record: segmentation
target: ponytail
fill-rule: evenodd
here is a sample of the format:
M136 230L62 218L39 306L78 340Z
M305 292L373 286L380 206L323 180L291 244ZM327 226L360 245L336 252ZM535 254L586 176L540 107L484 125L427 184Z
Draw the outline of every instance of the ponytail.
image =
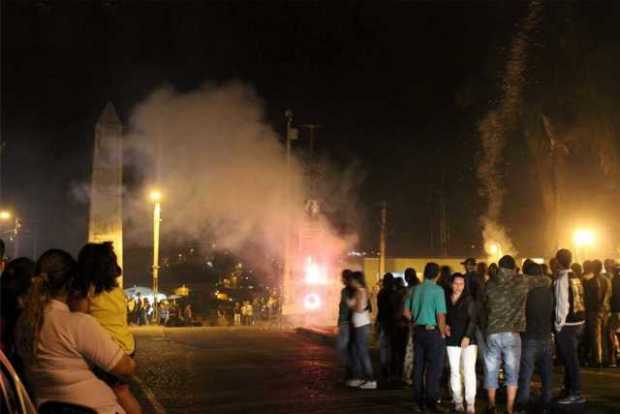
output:
M51 297L47 275L43 273L33 277L31 286L26 296L24 308L18 320L17 327L17 346L22 357L27 358L34 358L36 355L40 331L43 324L44 316L44 310Z

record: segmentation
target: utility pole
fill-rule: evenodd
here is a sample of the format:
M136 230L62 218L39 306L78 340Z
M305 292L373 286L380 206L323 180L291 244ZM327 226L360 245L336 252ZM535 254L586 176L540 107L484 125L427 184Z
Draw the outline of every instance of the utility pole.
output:
M387 203L383 200L381 211L381 222L380 239L380 243L379 270L378 281L385 274L386 250L386 238L387 216Z
M290 242L290 213L288 209L285 210L284 254L281 293L282 295L282 314L286 314L290 313L291 307L291 296L290 287L291 283ZM285 196L287 201L290 195L291 171L291 141L298 139L298 130L292 126L294 115L291 109L285 110L286 128L286 166L285 189Z
M442 167L441 174L441 182L439 192L439 234L440 254L443 258L448 256L448 229L447 216L445 194L445 168Z
M315 132L315 130L323 126L319 124L305 124L300 126L309 130L310 142L310 147L309 145L310 153L309 167L310 183L310 197L314 198L316 194L316 184L319 178L319 173L318 169L315 164L314 159Z

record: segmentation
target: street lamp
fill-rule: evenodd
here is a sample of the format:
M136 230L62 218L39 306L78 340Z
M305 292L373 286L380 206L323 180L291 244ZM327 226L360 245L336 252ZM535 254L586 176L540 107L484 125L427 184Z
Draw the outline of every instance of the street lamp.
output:
M9 238L13 243L14 252L14 256L17 257L19 252L19 242L18 235L22 226L22 222L19 218L15 216L8 210L0 210L0 222L10 223L11 227L8 231L3 231L3 234L8 234Z
M150 199L153 203L154 207L153 212L153 253L152 276L153 298L154 314L156 322L158 320L158 305L157 301L159 272L159 243L160 233L161 211L161 201L162 195L159 190L152 190L149 195Z
M593 230L584 228L579 228L574 231L573 236L573 241L575 245L577 251L578 261L586 260L587 258L588 248L594 245L596 238L596 236Z

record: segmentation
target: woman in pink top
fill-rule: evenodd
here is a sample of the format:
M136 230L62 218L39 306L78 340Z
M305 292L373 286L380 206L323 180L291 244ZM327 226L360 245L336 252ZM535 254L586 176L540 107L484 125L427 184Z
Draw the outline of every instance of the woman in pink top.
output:
M22 313L17 326L17 349L24 362L26 374L33 388L38 406L47 401L58 401L82 405L103 414L121 414L125 413L112 389L102 381L96 377L90 368L89 362L119 377L128 377L134 374L135 363L112 339L93 317L83 313L70 311L67 300L76 275L76 263L69 253L61 250L53 249L44 253L37 262L36 273Z

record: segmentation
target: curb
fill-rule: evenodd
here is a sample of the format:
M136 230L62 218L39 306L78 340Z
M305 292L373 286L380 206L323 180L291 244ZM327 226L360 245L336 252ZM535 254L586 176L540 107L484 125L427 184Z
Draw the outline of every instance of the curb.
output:
M322 343L331 344L335 343L336 339L336 333L327 329L312 327L299 327L295 328L295 332L300 335L304 336L308 338L322 342Z

